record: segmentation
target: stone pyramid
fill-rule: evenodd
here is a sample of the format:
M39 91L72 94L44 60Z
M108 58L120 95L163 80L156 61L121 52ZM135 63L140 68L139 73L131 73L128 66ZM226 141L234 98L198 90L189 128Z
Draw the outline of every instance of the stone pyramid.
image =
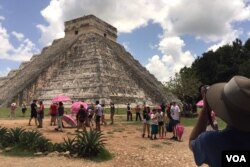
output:
M85 100L91 102L99 100L103 103L109 104L111 101L117 104L135 103L139 102L148 101L153 103L165 101L166 102L176 98L171 94L165 94L163 85L151 74L129 53L121 45L116 42L117 34L117 29L93 15L89 15L65 22L65 37L54 41L49 47L45 47L39 55L34 55L29 62L23 62L18 69L10 72L7 77L0 78L0 105L8 105L14 101L18 104L25 103L29 104L34 99L44 100L45 104L51 103L51 99L58 95L64 95L68 96L73 100Z

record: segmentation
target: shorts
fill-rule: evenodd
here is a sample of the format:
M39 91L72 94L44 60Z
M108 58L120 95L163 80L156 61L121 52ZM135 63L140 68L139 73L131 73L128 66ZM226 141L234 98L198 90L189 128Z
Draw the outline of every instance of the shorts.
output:
M31 114L30 118L37 118L37 113L35 112L31 112Z
M101 120L101 116L98 116L97 114L96 118L96 122L99 122L99 124Z
M151 134L157 134L158 132L158 125L152 124L151 127Z
M27 109L23 108L22 111L23 115L25 113Z
M85 118L79 118L79 122L81 123L85 122Z
M178 120L171 120L174 122L172 122L174 127L181 122Z
M165 124L163 123L165 122L161 121L157 123L159 123L159 126L163 126Z

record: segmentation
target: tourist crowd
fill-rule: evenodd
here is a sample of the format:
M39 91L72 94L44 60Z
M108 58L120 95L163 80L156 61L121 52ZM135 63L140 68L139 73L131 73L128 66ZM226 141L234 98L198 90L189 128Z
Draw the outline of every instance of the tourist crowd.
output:
M171 139L181 141L181 138L184 128L180 123L180 109L176 102L171 103L167 104L162 103L162 105L150 106L145 103L141 105L137 104L133 109L128 102L126 109L127 121L133 121L133 114L135 114L135 121L141 121L143 125L142 138L147 137L153 140L158 138L162 139L166 137L167 132L173 132L173 135ZM81 104L76 114L67 115L68 119L74 123L75 122L76 132L81 130L86 131L89 126L90 130L95 129L99 131L101 130L101 125L106 125L107 123L105 119L105 105L98 102L97 100L95 104L89 104L86 108ZM63 131L64 127L65 115L65 110L63 102L54 102L50 105L48 114L50 115L50 126L58 126L54 129L57 131ZM45 111L44 112L45 107L42 101L33 100L32 104L30 106L30 118L28 124L30 126L33 119L37 128L43 128L43 122ZM111 125L114 124L114 117L116 109L114 103L111 102L108 108L110 111L110 117ZM11 115L15 115L16 105L11 105ZM22 106L23 117L27 109L25 103ZM75 124L70 124L73 126Z

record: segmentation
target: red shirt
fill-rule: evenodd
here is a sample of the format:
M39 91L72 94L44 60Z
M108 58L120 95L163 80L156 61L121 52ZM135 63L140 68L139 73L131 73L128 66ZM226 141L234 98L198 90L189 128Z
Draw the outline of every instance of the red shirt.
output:
M51 114L57 114L57 105L56 104L52 104L50 107Z

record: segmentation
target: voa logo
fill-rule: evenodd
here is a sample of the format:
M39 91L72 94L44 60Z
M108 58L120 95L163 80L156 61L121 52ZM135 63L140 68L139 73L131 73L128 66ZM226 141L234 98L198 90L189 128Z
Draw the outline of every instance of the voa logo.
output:
M246 159L244 155L226 155L227 162L232 162L230 161L235 162L246 162Z

